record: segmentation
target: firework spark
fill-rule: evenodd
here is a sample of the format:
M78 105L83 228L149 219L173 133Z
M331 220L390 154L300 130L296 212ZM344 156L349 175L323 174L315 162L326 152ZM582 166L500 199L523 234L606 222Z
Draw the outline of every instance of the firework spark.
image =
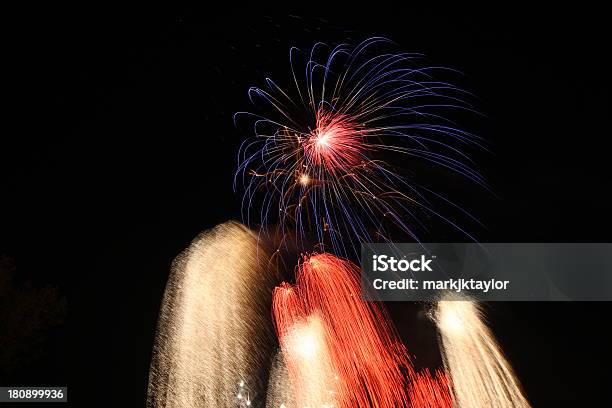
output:
M446 299L439 302L433 316L436 322L442 341L442 350L446 368L452 380L455 406L459 408L528 408L530 405L523 394L519 382L491 332L484 322L482 312L478 305L475 301L456 295L450 295Z
M399 339L382 305L372 302L365 302L359 298L359 270L353 263L328 254L319 254L307 258L298 266L296 286L285 284L275 289L273 297L273 313L282 351L295 397L301 406L366 407L450 407L450 393L447 382L441 372L433 376L427 371L416 373L406 348ZM309 405L313 397L318 405Z
M392 42L382 38L372 38L356 46L340 45L334 48L318 43L305 56L293 47L290 52L292 83L290 87L282 88L267 78L267 88L251 88L248 94L258 113L238 113L236 118L246 115L253 119L255 137L248 139L240 149L235 188L244 189L243 206L247 223L264 226L278 223L284 229L295 232L297 242L307 242L310 237L324 250L327 244L337 254L352 254L358 243L388 239L389 230L397 228L415 240L425 218L437 217L468 234L440 213L439 206L449 206L469 217L463 210L419 181L424 166L439 167L460 174L481 185L486 183L475 169L469 153L473 150L483 148L481 139L459 128L455 122L457 112L473 111L469 103L470 95L451 83L434 79L449 74L452 70L425 65L423 55L394 52Z
M174 263L162 304L150 373L148 393L148 407L254 407L265 397L265 376L275 349L274 333L271 318L270 300L272 289L281 280L267 261L268 257L264 249L258 246L257 236L238 223L226 223L200 235Z

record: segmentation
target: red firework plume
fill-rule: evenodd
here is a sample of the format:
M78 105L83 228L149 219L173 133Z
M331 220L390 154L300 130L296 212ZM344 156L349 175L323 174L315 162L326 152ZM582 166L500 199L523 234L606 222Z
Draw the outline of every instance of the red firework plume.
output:
M416 373L413 367L408 353L397 334L381 304L360 300L359 268L352 263L329 254L319 254L304 258L297 269L296 285L283 284L275 289L273 299L273 310L276 327L291 382L297 401L344 408L365 407L395 408L400 407L451 407L451 400L447 378L439 371L433 376L427 371Z

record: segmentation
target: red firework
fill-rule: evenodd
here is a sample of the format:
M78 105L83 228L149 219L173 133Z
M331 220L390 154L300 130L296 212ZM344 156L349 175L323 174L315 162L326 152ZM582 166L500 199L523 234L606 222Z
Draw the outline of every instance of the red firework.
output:
M427 371L415 372L406 348L401 342L381 304L360 300L359 268L352 263L329 254L318 254L304 259L297 268L297 281L295 286L284 284L274 290L273 310L276 327L285 361L297 401L344 408L365 407L395 408L400 407L438 408L452 406L447 377L439 371L433 376Z

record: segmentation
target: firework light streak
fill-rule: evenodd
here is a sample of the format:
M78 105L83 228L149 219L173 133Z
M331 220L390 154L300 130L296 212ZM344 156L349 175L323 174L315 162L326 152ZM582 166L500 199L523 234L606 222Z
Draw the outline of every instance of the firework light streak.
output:
M290 382L288 372L282 355L279 351L275 357L270 372L268 383L268 389L266 399L266 408L294 408L298 407Z
M433 377L428 370L412 373L411 382L408 391L408 398L412 407L435 408L453 408L451 393L451 386L447 376L440 370L435 370Z
M371 38L354 47L344 44L332 48L318 42L306 56L293 47L290 51L291 86L282 88L269 78L266 88L251 88L248 94L258 113L236 113L236 119L246 116L253 119L254 137L245 141L240 150L234 188L244 190L243 207L247 223L264 226L277 223L287 231L296 231L296 242L307 242L312 235L323 251L328 244L336 254L353 254L357 243L388 239L388 225L398 228L413 239L417 239L416 230L426 227L422 224L424 218L438 217L468 235L463 229L441 214L435 203L448 205L469 217L465 211L417 181L418 174L406 175L418 163L458 173L481 185L486 183L474 168L469 152L483 147L481 139L459 128L454 121L457 112L473 111L469 95L451 83L434 79L454 71L445 68L426 65L421 54L393 52L393 43L383 38Z
M238 223L226 223L200 235L183 254L175 260L164 296L159 320L150 372L147 404L152 407L243 407L254 406L264 398L266 390L265 376L275 349L274 332L271 319L270 300L272 289L281 280L268 262L264 249L258 246L256 235Z
M319 254L304 259L298 267L295 286L284 284L275 289L273 297L273 310L276 327L289 377L298 406L330 406L343 408L364 407L396 408L401 407L450 407L450 393L446 379L442 373L436 373L433 377L427 370L416 374L406 349L399 339L382 305L374 302L366 302L360 299L359 269L352 263L328 254ZM313 397L318 405L309 405Z
M523 394L519 382L491 332L484 322L482 312L478 305L475 301L456 295L448 295L447 300L439 301L434 316L442 341L442 351L445 365L453 383L454 399L456 408L528 408L530 405Z

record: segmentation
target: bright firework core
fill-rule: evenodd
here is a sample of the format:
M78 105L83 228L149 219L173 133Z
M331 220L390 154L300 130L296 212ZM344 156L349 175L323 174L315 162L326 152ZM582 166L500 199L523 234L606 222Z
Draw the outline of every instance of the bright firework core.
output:
M303 327L300 331L296 330L293 334L291 346L292 350L296 352L302 359L310 360L316 357L319 348L320 336L319 332L321 332L320 323L321 322L315 321L315 323L311 323L310 326Z
M325 171L331 174L335 174L340 171L345 171L359 162L364 150L362 137L361 133L356 125L347 115L339 114L335 114L322 109L318 109L316 117L316 128L308 136L303 145L305 160L307 163L320 168L321 172Z

